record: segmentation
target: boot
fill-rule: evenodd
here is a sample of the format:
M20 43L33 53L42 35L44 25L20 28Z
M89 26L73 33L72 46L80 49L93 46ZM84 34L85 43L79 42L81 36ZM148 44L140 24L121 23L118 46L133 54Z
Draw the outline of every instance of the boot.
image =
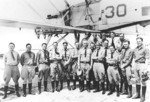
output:
M19 90L19 86L18 85L19 84L15 85L15 88L17 97L20 97Z
M63 81L60 81L61 86L60 84L60 90L64 89L63 88Z
M120 84L116 85L117 95L118 98L120 96L119 89L119 85Z
M70 80L67 80L67 87L69 91L71 90L70 85Z
M110 84L107 78L106 85L106 90L108 91L110 87Z
M141 85L136 85L136 95L131 99L135 99L140 98L140 95Z
M128 93L128 83L126 82L124 83L125 87L125 88L122 94L123 95L127 95Z
M105 94L105 89L104 82L101 83L102 89L102 94Z
M54 81L51 81L52 89L52 94L55 90L54 87Z
M90 91L90 81L88 81L86 82L87 90L89 93Z
M4 86L4 94L3 99L7 98L7 94L8 86Z
M140 102L144 102L145 100L146 88L146 86L142 86L142 96Z
M128 88L129 90L127 98L131 98L132 96L132 85L129 85Z
M36 94L32 93L32 83L30 83L28 84L29 90L29 94L35 95Z
M23 84L23 97L26 97L26 84Z
M123 83L123 79L120 80L122 80L120 86L120 93L122 93Z
M94 92L99 92L100 91L99 88L99 81L96 81L95 84L95 91L92 92L96 93Z
M84 81L79 81L80 85L80 92L83 92L84 90Z
M41 94L41 82L38 82L38 90L39 90L38 94Z
M76 80L73 80L73 86L72 90L75 90L76 88Z
M113 84L110 84L110 90L109 88L110 92L107 94L109 95L113 94Z
M59 86L59 82L57 81L56 81L56 91L59 92L60 91L58 87Z
M47 91L47 81L44 81L44 91Z

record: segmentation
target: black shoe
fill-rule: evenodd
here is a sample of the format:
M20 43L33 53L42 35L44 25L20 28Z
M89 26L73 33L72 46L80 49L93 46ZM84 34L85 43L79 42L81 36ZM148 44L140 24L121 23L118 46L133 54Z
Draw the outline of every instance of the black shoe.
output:
M136 95L131 99L135 99L140 98L140 95L141 85L136 85Z
M112 87L113 89L113 84L110 84L110 90L109 88L110 92L106 95L110 95L113 94L113 91Z
M87 91L90 92L90 81L87 81L86 83Z
M67 87L70 92L71 89L70 84L70 80L67 80Z
M60 92L60 91L58 87L59 85L59 83L60 82L56 81L56 91L59 92Z
M105 89L104 82L101 83L102 89L102 94L105 94Z
M15 85L15 88L17 97L20 97L19 90L19 85L17 85L19 84Z
M36 94L32 92L32 83L30 83L28 84L29 90L29 94L35 95Z
M41 94L41 82L38 82L38 90L39 90L38 94Z
M23 84L23 97L26 97L26 84Z
M75 90L76 88L76 82L77 81L73 80L73 85L72 90Z
M4 86L4 95L2 99L3 99L7 98L7 94L8 86Z
M99 88L99 81L95 81L95 91L92 91L95 93L100 91Z
M63 81L61 81L60 84L60 92L63 88Z
M79 81L80 87L80 92L83 92L84 90L84 81Z
M128 88L129 90L127 98L131 98L132 96L132 85L129 85Z
M116 85L117 93L117 97L121 96L120 95L119 90L119 85Z
M47 81L44 81L44 91L47 91Z
M55 85L54 81L51 81L52 89L52 94L55 90L54 85L55 87Z
M146 88L146 86L142 86L142 96L140 100L140 102L144 102L145 100Z

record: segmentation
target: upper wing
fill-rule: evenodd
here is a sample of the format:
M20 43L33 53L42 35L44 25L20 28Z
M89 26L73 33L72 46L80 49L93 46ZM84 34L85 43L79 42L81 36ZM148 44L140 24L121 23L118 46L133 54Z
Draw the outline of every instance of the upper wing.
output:
M40 29L54 32L57 31L62 31L59 33L64 33L69 32L67 33L82 32L90 32L92 33L101 32L99 31L86 29L73 27L67 26L59 26L45 23L37 22L33 22L18 20L10 19L0 18L0 25L5 26L11 27L26 28L33 29L40 28Z

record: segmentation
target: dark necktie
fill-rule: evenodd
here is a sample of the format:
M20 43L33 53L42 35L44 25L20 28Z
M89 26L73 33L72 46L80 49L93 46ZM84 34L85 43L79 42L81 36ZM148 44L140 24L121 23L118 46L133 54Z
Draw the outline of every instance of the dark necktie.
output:
M45 61L47 58L46 54L46 50L44 50L44 57Z
M107 48L105 48L105 58L107 55Z
M99 51L99 49L97 49L96 57L98 57Z
M113 53L111 53L111 58L113 58Z
M28 52L30 59L32 57L31 54L31 52Z
M111 45L114 47L115 47L114 40L114 39L113 37Z
M59 55L59 52L58 54L57 49L55 49L55 54Z
M15 58L13 52L11 50L11 55L13 60L15 61Z
M65 49L65 59L67 56L67 49Z
M87 49L85 47L85 54L84 52L85 56L86 58L87 53Z

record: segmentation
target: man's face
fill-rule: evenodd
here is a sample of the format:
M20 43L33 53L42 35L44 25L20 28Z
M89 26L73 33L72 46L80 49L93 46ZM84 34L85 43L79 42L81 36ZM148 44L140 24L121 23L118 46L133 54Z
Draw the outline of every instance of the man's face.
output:
M143 41L141 39L137 39L137 46L142 46L143 45Z
M111 33L111 38L114 38L115 36L115 34L113 33Z
M83 46L85 49L88 45L88 43L85 39L83 42Z
M92 42L90 45L91 50L92 49L96 48L95 47L95 46Z
M96 49L100 49L100 45L98 44L96 44Z
M64 49L67 49L68 44L64 43L63 45Z
M108 47L108 41L104 41L104 47Z
M43 44L42 47L43 50L46 50L47 49L47 45L45 44Z
M88 33L85 33L84 38L88 38Z
M26 48L29 53L31 50L31 45L27 45Z
M114 47L110 46L110 49L111 53L114 53L115 50Z
M9 44L9 47L10 51L13 51L15 47L15 45L13 44Z
M120 35L120 39L123 40L124 39L124 35L122 35L124 34Z
M55 49L57 49L58 43L53 43L54 50Z
M129 48L129 43L128 42L124 42L123 45L125 49Z

